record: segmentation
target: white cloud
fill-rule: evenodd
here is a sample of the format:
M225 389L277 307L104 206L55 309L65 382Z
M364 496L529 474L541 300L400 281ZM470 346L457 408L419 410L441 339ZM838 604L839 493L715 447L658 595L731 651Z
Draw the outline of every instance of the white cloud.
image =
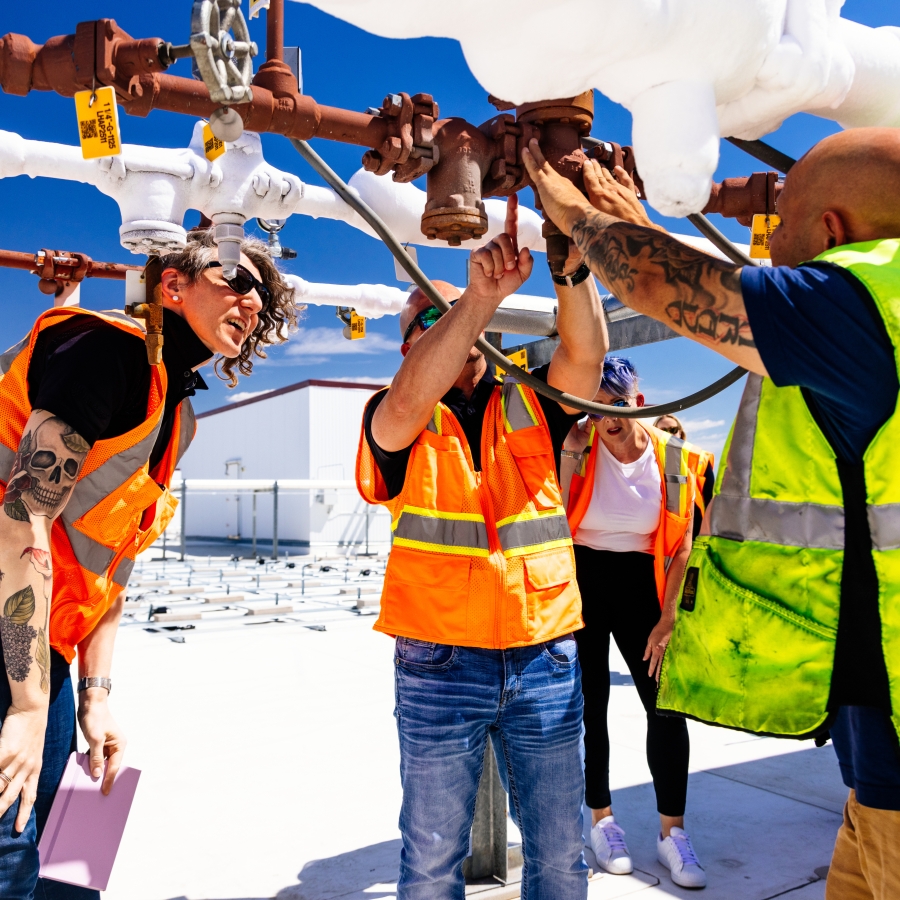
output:
M399 353L398 344L379 333L371 333L364 339L351 341L343 337L341 329L324 327L301 328L290 340L284 355L292 358L303 357L305 362L311 362L314 358L318 363L333 355L370 354L389 352Z
M267 390L253 391L243 391L227 395L225 399L226 403L230 404L239 402L260 396L271 392L271 389Z
M726 424L724 420L701 419L703 420L681 419L683 425L686 431L694 432L701 431L706 431L713 428L719 428Z

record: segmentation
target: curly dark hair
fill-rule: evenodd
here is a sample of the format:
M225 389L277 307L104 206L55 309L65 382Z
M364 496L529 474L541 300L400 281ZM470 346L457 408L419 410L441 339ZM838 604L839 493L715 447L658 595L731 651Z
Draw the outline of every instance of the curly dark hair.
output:
M270 295L270 301L259 311L257 327L244 342L239 356L232 358L220 356L215 363L216 374L232 388L238 384L236 368L241 375L250 375L253 367L253 357L266 358L264 346L286 342L291 330L297 327L297 307L294 302L293 289L285 282L268 251L267 245L257 238L245 237L241 243L241 251L255 264ZM163 269L173 268L187 276L192 283L198 281L208 264L216 260L218 254L211 230L190 231L184 250L168 254L161 259Z

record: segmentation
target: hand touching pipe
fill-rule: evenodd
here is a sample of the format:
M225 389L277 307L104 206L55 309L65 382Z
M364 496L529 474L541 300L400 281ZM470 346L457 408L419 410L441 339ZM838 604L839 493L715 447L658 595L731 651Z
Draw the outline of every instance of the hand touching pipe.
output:
M597 161L588 159L584 166L584 181L590 203L599 211L637 225L658 228L649 218L643 205L638 198L638 192L633 180L622 166L616 166L612 172L605 168Z
M532 182L540 197L543 212L562 232L571 237L573 224L594 209L589 200L576 188L572 182L558 174L545 159L536 140L532 139L523 151L523 160Z
M514 194L508 198L506 219L504 231L483 247L473 251L470 258L470 282L466 292L490 302L497 303L518 290L531 274L533 266L533 259L528 248L518 249L518 196Z

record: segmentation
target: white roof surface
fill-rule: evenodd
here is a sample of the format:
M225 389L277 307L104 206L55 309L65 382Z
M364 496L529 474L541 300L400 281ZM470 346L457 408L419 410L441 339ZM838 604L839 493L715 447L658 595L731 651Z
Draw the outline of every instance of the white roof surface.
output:
M132 606L117 639L112 709L129 737L127 762L144 770L106 900L262 900L368 900L394 898L400 839L397 824L400 800L391 639L370 630L373 618L352 612L356 585L378 585L378 575L356 576L358 565L321 576L317 589L310 574L301 597L296 587L299 568L271 567L257 594L252 582L261 566L242 579L249 586L240 609L222 610L222 585L232 579L231 596L239 589L239 572L214 559L206 572L194 571L190 590L207 587L218 591L218 600L163 593L184 582L186 570L170 563L163 578L160 564L138 566L130 596L157 589L145 598L183 611L204 610L194 630L147 632L149 607ZM831 747L756 737L690 722L691 764L687 826L710 881L703 900L766 900L790 890L791 900L824 900L824 884L813 872L828 865L845 794ZM590 900L636 894L643 898L688 896L689 892L675 887L655 857L657 814L644 751L645 717L634 688L614 676L610 706L612 800L636 862L633 876L602 875L591 882ZM270 616L242 616L246 608L270 605L275 591L295 610L279 624ZM610 670L628 674L613 644ZM168 585L137 587L154 579L170 581ZM351 596L336 593L350 585Z

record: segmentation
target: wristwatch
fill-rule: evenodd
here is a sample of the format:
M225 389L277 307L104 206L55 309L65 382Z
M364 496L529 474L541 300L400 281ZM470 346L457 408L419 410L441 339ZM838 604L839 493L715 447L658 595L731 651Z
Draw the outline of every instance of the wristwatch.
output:
M77 684L77 692L81 692L89 688L97 687L101 687L106 689L108 693L111 693L112 682L110 678L104 677L82 677Z
M575 272L570 275L559 275L551 274L553 282L562 286L574 287L582 283L590 276L591 272L588 266L583 263Z

